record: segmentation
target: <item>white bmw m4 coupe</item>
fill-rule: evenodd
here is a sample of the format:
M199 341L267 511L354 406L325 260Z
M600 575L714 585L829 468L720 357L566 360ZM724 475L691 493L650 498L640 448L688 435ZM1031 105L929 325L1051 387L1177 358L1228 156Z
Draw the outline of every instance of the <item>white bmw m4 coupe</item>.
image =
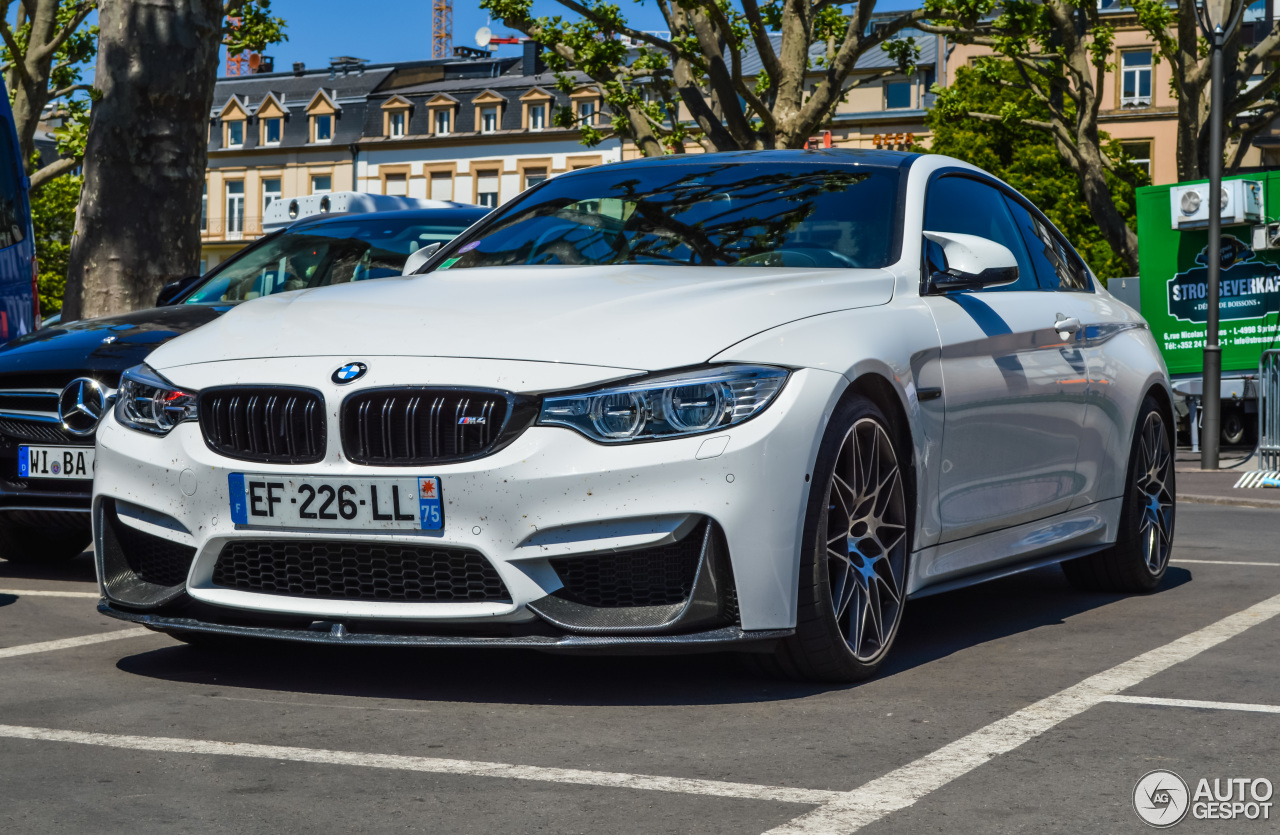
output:
M830 150L703 155L634 161L564 174L525 192L431 256L416 275L277 294L241 305L218 320L168 343L123 377L113 412L99 425L93 508L102 611L196 644L250 637L337 644L514 647L593 652L740 651L766 671L815 680L846 681L869 677L889 654L909 599L1056 563L1081 588L1144 593L1165 575L1174 532L1173 418L1168 375L1144 320L1108 293L1060 233L1024 198L979 169L943 156Z

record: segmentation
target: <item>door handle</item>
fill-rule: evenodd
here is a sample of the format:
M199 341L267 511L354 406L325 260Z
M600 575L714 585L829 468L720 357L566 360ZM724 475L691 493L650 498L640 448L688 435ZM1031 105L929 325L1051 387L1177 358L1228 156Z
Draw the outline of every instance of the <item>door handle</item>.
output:
M1060 313L1058 318L1056 319L1054 327L1060 334L1076 334L1081 330L1082 326L1080 320L1074 317L1062 317Z

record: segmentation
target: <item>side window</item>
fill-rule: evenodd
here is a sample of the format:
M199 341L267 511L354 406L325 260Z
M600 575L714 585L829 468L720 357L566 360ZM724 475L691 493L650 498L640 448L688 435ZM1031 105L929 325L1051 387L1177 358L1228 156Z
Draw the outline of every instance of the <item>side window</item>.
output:
M5 121L0 120L0 248L6 248L24 240L26 232L26 225L20 168L21 164Z
M988 288L982 292L1038 290L1036 275L1022 238L1001 192L993 187L974 179L958 176L945 176L930 183L925 210L924 227L925 231L975 235L1003 244L1011 250L1018 264L1020 278L1013 284Z
M1010 209L1025 240L1035 266L1040 288L1045 290L1092 291L1087 269L1076 253L1063 242L1057 231L1034 215L1018 199L1006 198Z

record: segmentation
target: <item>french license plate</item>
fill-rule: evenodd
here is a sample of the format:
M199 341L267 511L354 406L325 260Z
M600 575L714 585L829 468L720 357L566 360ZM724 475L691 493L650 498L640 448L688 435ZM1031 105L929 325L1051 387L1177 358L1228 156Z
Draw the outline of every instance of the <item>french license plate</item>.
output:
M20 445L19 449L18 462L18 474L19 478L40 479L93 479L95 448L86 446L74 447L49 447Z
M442 530L443 520L440 479L436 477L385 477L363 478L287 477L275 474L229 473L231 519L235 524L256 527Z

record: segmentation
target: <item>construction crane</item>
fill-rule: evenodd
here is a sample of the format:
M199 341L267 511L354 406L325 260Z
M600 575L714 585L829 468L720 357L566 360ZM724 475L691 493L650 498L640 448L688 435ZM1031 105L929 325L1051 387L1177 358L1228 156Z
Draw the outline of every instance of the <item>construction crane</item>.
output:
M448 58L453 56L453 45L452 22L453 15L452 0L432 0L432 58Z

